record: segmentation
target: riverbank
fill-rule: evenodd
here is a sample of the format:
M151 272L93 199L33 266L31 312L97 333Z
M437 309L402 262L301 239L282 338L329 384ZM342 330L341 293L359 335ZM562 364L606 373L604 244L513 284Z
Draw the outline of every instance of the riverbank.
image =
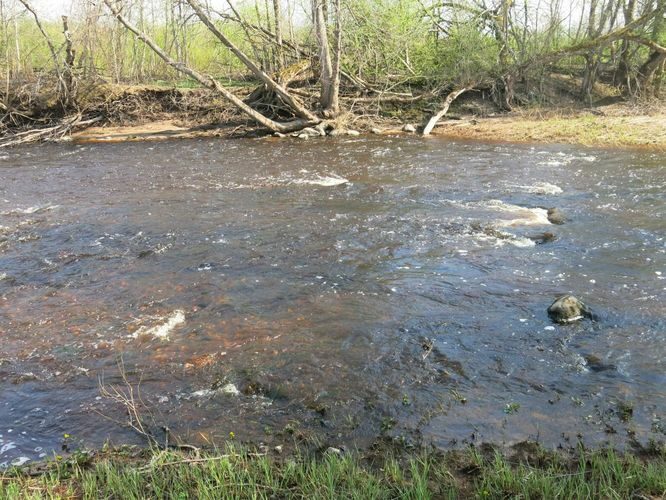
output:
M537 110L518 112L510 114L484 118L468 118L460 120L446 120L437 129L437 135L458 139L491 142L550 143L575 144L592 147L635 148L658 151L666 151L666 113L660 110L642 111L625 105L610 107L605 111L573 110L547 111Z
M227 102L207 89L150 86L106 85L96 86L82 101L80 114L64 124L44 110L33 112L32 121L38 118L50 124L44 129L25 130L20 126L6 130L7 141L22 143L24 137L34 137L38 140L72 140L78 143L154 141L173 139L208 137L248 137L266 136L270 132L250 121ZM616 102L602 106L603 98L590 108L561 97L552 105L518 107L512 112L502 112L481 93L468 93L454 101L449 112L433 130L433 135L459 140L508 143L555 143L581 145L591 147L632 148L666 152L666 108L662 102ZM377 101L346 96L344 108L353 109L326 123L325 127L341 135L348 131L389 135L406 134L419 134L425 122L441 104L436 100L402 102L378 97ZM246 97L255 89L251 83L235 88L239 96Z
M468 117L464 119L446 120L436 128L434 135L459 140L470 140L487 142L559 144L571 144L592 147L631 148L659 151L666 151L666 115L612 116L597 116L583 113L577 116L534 118L527 116L501 116L485 118ZM78 143L154 141L203 137L227 137L238 133L238 126L223 126L212 128L182 126L172 120L161 120L143 125L123 126L93 127L74 134L72 139ZM406 134L401 128L391 124L383 123L384 128L372 127L383 134ZM364 127L361 131L369 133L368 127Z
M453 113L453 118L443 119L434 130L433 135L454 139L501 143L570 144L590 147L633 148L656 151L666 151L666 113L660 108L641 109L627 105L614 105L592 111L588 109L533 109L501 114L479 115ZM162 114L154 120L145 123L130 120L123 124L115 125L94 126L74 133L71 138L78 143L154 141L185 138L218 137L261 136L263 132L252 125L236 121L209 123L194 122L175 115ZM419 123L406 123L394 118L376 117L372 119L352 120L345 127L359 132L390 135L403 134L418 134ZM417 132L404 131L405 125L413 125Z
M250 450L229 444L223 451L164 451L129 448L96 452L78 452L67 458L59 457L34 467L13 469L0 476L0 498L315 498L611 498L663 498L666 493L666 453L655 450L644 455L620 454L610 450L587 451L571 454L548 452L533 444L523 444L504 455L490 446L443 453L417 453L398 455L391 452L358 454L330 448L315 456L284 456L276 450Z

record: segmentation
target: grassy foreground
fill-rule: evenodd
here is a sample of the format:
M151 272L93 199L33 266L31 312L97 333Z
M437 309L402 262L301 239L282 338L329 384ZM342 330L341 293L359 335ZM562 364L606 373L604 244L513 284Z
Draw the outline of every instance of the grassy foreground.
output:
M514 498L664 498L666 494L666 456L663 452L640 458L633 455L620 455L612 451L582 452L575 458L538 450L509 459L495 452L474 450L441 454L425 454L402 458L373 458L329 452L318 458L267 456L229 446L223 453L189 454L171 451L116 451L93 454L77 453L67 460L61 459L44 465L40 472L28 469L7 471L0 479L0 498L126 498L199 498L208 499L231 498Z

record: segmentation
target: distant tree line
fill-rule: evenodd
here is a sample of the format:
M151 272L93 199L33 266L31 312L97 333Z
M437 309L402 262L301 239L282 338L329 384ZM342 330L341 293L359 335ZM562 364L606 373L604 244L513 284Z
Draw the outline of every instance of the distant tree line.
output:
M425 96L452 96L473 88L484 88L501 108L548 100L547 83L555 78L576 82L578 99L591 104L595 87L602 85L625 97L659 97L666 67L666 0L450 0L72 0L66 16L55 18L53 12L40 12L27 0L0 0L0 69L4 83L0 96L0 112L11 106L14 91L26 82L55 81L59 103L63 108L76 107L78 89L84 84L99 82L147 84L161 82L202 85L219 93L245 114L270 129L283 132L317 124L335 116L345 107L344 96L353 95L358 103L363 100L417 100ZM239 98L232 90L241 82L254 81L260 86L249 98Z

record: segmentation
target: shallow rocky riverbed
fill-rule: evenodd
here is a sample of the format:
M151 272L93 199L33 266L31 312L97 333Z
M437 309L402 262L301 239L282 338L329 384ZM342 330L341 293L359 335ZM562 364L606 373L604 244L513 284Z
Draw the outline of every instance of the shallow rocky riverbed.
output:
M168 425L172 437L196 444L220 443L230 437L275 446L301 441L322 446L366 447L381 435L407 444L425 442L444 448L489 441L502 445L533 438L551 447L611 442L618 446L664 439L666 428L665 314L666 264L666 160L662 154L552 146L494 145L399 137L358 137L302 141L286 139L196 140L150 143L33 146L1 153L0 171L0 464L20 463L81 445L98 446L108 438L118 442L137 442L141 439L121 425L127 418L121 405L101 395L100 385L125 389L120 366L129 384L140 384L141 410L152 433ZM556 297L571 292L593 309L596 319L554 324L545 312ZM546 210L556 206L567 219L552 225Z

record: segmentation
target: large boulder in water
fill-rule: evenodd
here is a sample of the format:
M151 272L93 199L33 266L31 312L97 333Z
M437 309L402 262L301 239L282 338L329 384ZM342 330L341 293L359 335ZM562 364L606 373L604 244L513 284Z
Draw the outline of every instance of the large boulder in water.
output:
M587 317L592 317L592 314L588 307L581 301L572 295L565 295L555 300L548 309L548 316L554 321L560 323L569 323Z

